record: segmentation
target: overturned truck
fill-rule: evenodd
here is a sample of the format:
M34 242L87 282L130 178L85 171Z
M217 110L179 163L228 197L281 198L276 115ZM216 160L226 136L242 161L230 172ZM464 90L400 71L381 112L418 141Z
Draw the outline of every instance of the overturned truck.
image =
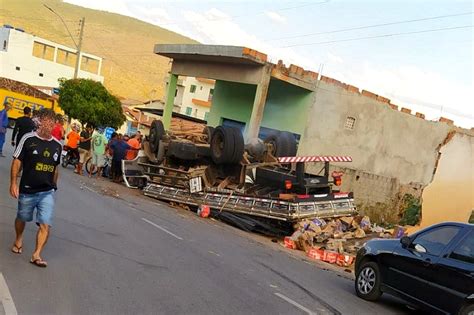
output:
M284 131L272 133L263 141L256 138L245 145L241 131L235 127L221 126L215 128L206 127L200 132L177 133L166 132L161 121L155 120L152 124L148 139L144 143L142 154L133 161L123 161L124 180L128 187L142 188L145 195L159 199L194 206L207 205L213 210L231 217L253 219L254 222L277 221L292 223L307 218L325 218L352 215L356 211L352 192L341 192L335 189L341 185L342 173L334 172L329 175L329 162L351 162L351 158L346 156L318 156L296 157L297 143L293 134ZM323 175L313 175L305 172L305 164L310 162L324 162Z

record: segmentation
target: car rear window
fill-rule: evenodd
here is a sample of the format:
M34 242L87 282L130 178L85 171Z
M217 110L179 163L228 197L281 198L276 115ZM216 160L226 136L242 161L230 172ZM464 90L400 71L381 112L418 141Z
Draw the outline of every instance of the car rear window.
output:
M466 238L464 238L461 242L454 250L450 255L449 257L453 259L469 263L474 264L474 231L471 231Z
M426 232L416 237L414 244L422 245L426 249L428 254L439 256L443 250L451 241L456 235L459 232L460 228L455 226L442 226Z

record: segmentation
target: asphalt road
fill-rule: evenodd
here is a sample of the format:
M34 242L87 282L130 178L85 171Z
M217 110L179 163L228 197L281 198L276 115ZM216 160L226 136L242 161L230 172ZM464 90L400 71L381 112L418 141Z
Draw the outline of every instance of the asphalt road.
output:
M404 314L410 311L397 300L386 296L378 303L369 303L355 297L352 281L334 272L321 269L316 265L290 255L281 246L263 238L243 232L219 222L208 219L201 219L191 212L180 211L121 187L102 181L98 182L74 175L71 168L61 171L54 226L43 256L50 265L44 270L28 263L33 248L36 229L32 223L26 227L23 255L14 255L9 251L14 239L13 224L16 213L16 200L10 198L8 193L11 156L0 159L0 305L0 314L14 314L15 309L20 314L272 314ZM10 156L13 148L6 142L4 151Z

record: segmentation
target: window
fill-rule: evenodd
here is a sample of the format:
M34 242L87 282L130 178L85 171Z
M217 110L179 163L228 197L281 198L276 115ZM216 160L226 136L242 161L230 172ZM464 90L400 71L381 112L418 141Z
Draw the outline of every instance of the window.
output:
M81 56L81 70L96 74L98 74L99 66L99 60L84 56Z
M3 42L3 50L7 50L7 42L5 39Z
M57 56L57 63L58 63L69 66L74 67L75 65L77 54L72 52L61 49L58 49Z
M175 91L175 98L177 96L178 92L177 88Z
M200 90L203 90L203 86L200 86Z
M20 68L21 67L17 66L14 68L18 71L20 71Z
M355 126L356 119L353 117L349 117L349 115L346 119L345 125L344 128L348 130L353 130Z
M42 77L45 75L43 73L39 73L39 76Z
M190 88L190 93L195 93L196 89L196 85L191 85Z
M451 226L443 226L429 231L424 233L417 236L413 243L413 247L416 244L422 245L427 251L428 254L432 255L439 256L443 250L450 242L456 235L460 229L459 227Z
M214 92L214 89L210 89L209 98L208 96L208 101L212 101L213 96Z
M185 111L186 115L190 116L192 113L192 108L190 107L186 107L186 113Z
M474 264L474 232L470 232L466 238L461 241L461 242L450 255L450 258L469 263Z
M54 60L54 54L55 48L52 46L41 43L35 41L33 47L33 56L43 59L49 60L52 61Z
M209 116L209 112L205 112L204 115L204 120L207 121L208 121Z

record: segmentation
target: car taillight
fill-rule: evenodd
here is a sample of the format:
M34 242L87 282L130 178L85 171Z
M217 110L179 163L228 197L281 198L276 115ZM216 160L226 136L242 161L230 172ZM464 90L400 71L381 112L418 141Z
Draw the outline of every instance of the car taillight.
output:
M290 190L292 188L292 184L291 180L285 180L285 186L286 190Z
M342 178L343 172L339 171L333 171L331 175L333 177L333 181L334 185L339 186L343 185L342 184Z

